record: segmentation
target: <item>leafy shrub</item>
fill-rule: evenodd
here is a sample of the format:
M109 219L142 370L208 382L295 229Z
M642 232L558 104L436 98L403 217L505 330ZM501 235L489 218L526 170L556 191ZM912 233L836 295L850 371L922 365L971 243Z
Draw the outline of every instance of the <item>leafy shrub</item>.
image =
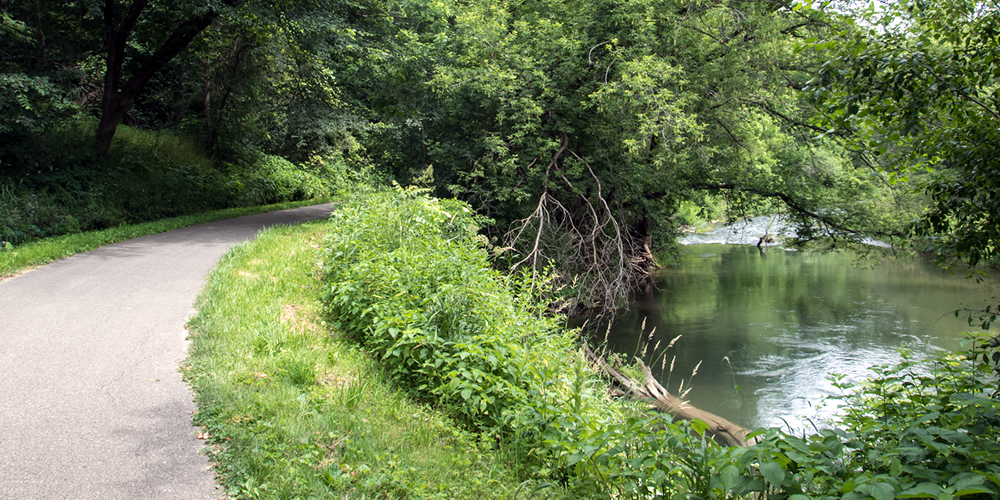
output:
M539 363L566 364L558 356L573 352L575 338L561 331L554 320L532 313L511 293L518 285L490 268L485 253L474 243L477 219L465 204L449 200L439 201L417 195L415 190L378 193L343 207L334 215L341 222L326 240L327 301L337 327L357 335L363 344L381 357L390 372L414 390L452 408L455 415L471 424L490 427L499 426L510 408L526 404L531 386L530 370Z
M798 500L818 499L967 498L997 499L1000 494L1000 399L988 396L997 383L990 364L998 348L985 345L968 357L943 353L928 361L916 362L907 357L899 364L874 367L875 376L860 386L838 385L849 393L841 398L843 412L834 427L806 436L792 436L777 429L759 430L748 437L758 441L754 446L724 448L703 437L708 427L697 421L685 426L663 419L630 420L624 423L610 423L593 444L582 446L573 457L579 473L617 479L608 483L622 498L686 498L768 498Z
M752 433L757 445L729 449L714 443L704 422L675 422L667 415L649 415L635 407L613 402L580 356L575 333L562 330L533 298L537 283L493 272L476 241L477 217L461 202L428 198L415 189L398 189L354 199L335 214L336 224L324 243L326 280L324 296L333 324L351 335L383 362L389 373L417 397L440 406L471 429L495 438L501 454L538 490L555 481L577 497L654 498L778 498L794 500L813 498L950 498L969 496L997 499L1000 486L1000 400L987 395L997 384L991 365L997 346L985 347L967 359L942 356L923 365L906 359L901 365L878 367L874 379L843 398L844 416L837 427L799 438L774 429Z
M295 165L280 157L260 155L249 165L234 166L221 170L215 167L195 139L166 131L149 132L125 126L120 127L111 152L105 157L97 157L92 146L96 122L85 120L69 126L25 137L26 141L17 141L0 149L0 182L4 203L0 210L0 237L15 243L80 231L113 227L125 223L136 223L230 207L258 205L323 197L344 189L353 178L345 163L331 159L315 158L305 165Z
M335 213L336 224L325 242L325 298L334 326L354 336L383 362L388 372L421 399L430 400L475 431L493 435L518 456L510 461L520 464L528 476L567 478L568 473L552 463L570 466L551 455L576 446L559 444L577 441L572 435L598 431L597 421L613 411L611 404L593 405L603 391L593 388L599 383L580 358L577 333L560 328L557 319L543 315L544 305L533 300L532 284L523 278L503 276L488 265L486 253L478 246L476 234L480 221L463 202L422 197L420 190L395 189L348 202Z
M807 499L855 499L930 498L947 499L963 497L996 499L1000 494L1000 399L989 397L987 393L997 383L988 363L974 361L981 351L967 358L944 353L928 361L915 362L905 353L902 363L872 368L876 375L858 388L838 381L836 385L849 393L836 399L842 400L841 414L835 428L823 430L811 436L796 437L772 429L761 435L756 446L728 451L731 459L717 473L712 498L760 493L772 498Z
M266 155L252 165L242 168L234 168L238 182L239 190L236 201L241 205L250 205L267 204L285 200L294 201L315 197L316 193L322 190L322 185L318 180L299 170L295 165L281 157Z
M15 245L35 239L64 234L79 230L79 222L71 215L52 201L51 197L28 192L18 192L13 185L0 184L0 241L5 241Z

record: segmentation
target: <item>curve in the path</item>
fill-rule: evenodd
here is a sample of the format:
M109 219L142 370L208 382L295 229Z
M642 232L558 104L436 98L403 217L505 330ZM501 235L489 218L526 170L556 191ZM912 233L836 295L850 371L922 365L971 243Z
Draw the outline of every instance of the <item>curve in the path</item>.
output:
M196 408L178 369L188 350L184 325L193 312L193 304L209 270L231 245L250 239L263 227L315 220L328 215L333 206L326 204L213 222L131 240L68 258L0 283L0 498L109 499L219 499L207 458L198 454L204 443L198 440L189 414Z

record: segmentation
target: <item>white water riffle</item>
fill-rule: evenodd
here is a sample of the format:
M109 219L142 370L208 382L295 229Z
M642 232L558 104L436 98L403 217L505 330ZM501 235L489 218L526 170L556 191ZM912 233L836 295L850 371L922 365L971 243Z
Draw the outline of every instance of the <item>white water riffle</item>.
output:
M780 245L783 239L796 237L796 226L787 222L781 215L767 215L743 219L702 233L686 233L678 240L681 245L716 244L755 245L759 243L766 245ZM860 241L867 245L882 247L886 248L891 247L887 243L870 238L864 238ZM762 242L761 239L766 236L772 238L772 242Z
M785 237L795 237L795 227L786 223L781 216L772 215L770 216L760 216L744 219L701 233L689 233L682 236L679 241L681 245L710 244L732 244L755 245L766 235L774 238L776 243Z

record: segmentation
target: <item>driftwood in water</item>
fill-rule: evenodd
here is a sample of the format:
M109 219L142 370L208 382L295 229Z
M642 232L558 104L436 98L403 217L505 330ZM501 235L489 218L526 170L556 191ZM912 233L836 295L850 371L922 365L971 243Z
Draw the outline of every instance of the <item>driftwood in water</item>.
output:
M650 368L641 361L636 359L644 374L644 381L635 380L611 366L588 347L584 350L590 362L602 373L610 379L612 394L636 400L645 400L650 402L657 411L668 413L677 418L685 420L700 420L708 425L713 438L720 443L735 446L746 446L753 443L747 441L748 430L721 417L694 407L668 392L653 376Z

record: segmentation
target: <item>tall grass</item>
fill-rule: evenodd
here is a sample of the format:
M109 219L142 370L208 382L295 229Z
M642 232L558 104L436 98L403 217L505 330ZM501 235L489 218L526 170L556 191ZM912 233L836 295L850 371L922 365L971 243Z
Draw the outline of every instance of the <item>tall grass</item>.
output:
M131 154L138 154L154 159L162 165L191 165L204 172L210 171L214 166L199 140L190 136L167 130L148 131L122 125L117 130L110 155L124 157ZM79 123L77 131L78 137L88 142L95 135L97 124L93 120Z

